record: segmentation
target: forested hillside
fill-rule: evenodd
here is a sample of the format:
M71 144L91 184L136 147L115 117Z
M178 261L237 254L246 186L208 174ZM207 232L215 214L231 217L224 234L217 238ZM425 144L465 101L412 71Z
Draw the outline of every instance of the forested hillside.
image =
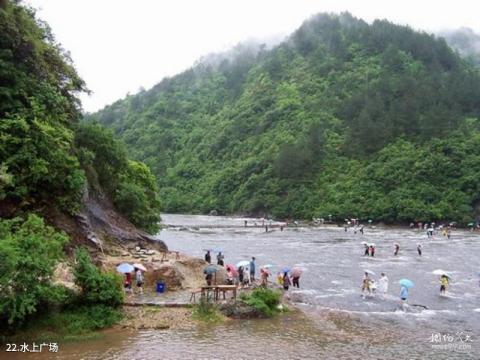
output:
M128 160L124 145L113 138L110 131L96 124L80 124L81 114L77 94L86 90L84 82L79 78L66 52L56 43L48 25L35 19L33 11L3 0L0 4L0 137L0 217L9 217L34 212L40 213L50 207L72 215L78 212L82 204L82 197L87 185L87 177L98 182L105 192L132 222L145 229L155 231L157 227L159 208L155 181L148 168L141 164Z
M158 179L165 210L173 212L208 212L215 209L221 213L263 213L279 217L357 217L391 222L440 219L466 222L473 218L480 191L480 135L478 117L480 110L480 77L478 71L462 59L441 39L384 21L376 21L370 25L347 14L337 15L320 14L310 19L281 44L268 50L264 46L239 48L235 56L227 56L214 62L202 61L183 73L164 80L151 89L123 99L90 116L113 129L124 141L133 157L148 164Z

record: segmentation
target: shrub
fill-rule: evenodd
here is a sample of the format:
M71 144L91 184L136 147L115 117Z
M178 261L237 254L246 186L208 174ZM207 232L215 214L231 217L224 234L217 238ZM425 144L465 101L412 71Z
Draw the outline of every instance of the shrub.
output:
M260 288L255 288L251 294L243 294L239 297L243 302L253 307L259 311L266 316L270 317L274 315L278 312L278 306L280 303L281 293L270 289Z
M209 302L202 298L198 305L194 306L192 314L192 318L206 322L213 323L220 322L223 317L215 304Z
M113 273L103 273L92 263L89 253L84 249L78 248L75 253L76 259L76 264L74 270L75 282L82 290L79 300L82 304L91 305L95 305L100 304L115 307L120 306L123 302L122 278L118 275Z
M0 322L12 326L20 325L28 316L34 314L41 304L64 300L58 288L51 285L51 279L55 267L62 254L62 246L68 239L66 235L55 231L52 227L45 225L43 219L35 215L29 215L26 222L19 218L11 220L0 220Z

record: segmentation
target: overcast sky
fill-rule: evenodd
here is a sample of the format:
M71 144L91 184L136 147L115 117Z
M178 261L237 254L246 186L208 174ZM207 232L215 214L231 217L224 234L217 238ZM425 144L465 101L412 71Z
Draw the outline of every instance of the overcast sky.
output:
M58 41L69 51L79 73L93 92L90 96L81 96L85 111L94 111L125 96L128 92L135 93L141 87L149 88L166 76L172 76L188 68L203 55L228 49L243 40L250 38L267 38L280 35L287 35L300 26L303 20L316 13L350 11L353 15L370 22L377 18L385 18L399 24L408 24L413 27L431 32L465 26L479 32L480 24L479 19L480 7L475 0L438 1L408 0L396 1L380 0L135 0L25 0L37 9L39 17L49 23Z

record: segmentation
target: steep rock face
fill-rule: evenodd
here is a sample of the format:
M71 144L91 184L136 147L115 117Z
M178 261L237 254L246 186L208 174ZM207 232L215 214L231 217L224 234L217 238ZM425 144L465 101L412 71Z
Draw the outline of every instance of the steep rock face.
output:
M59 229L64 231L70 236L71 240L69 246L70 250L78 246L87 245L95 252L99 251L102 253L112 253L124 247L133 247L148 248L163 252L169 251L164 242L135 227L124 217L117 212L109 200L103 193L100 187L89 182L89 184L84 193L83 201L83 205L79 213L74 217L65 214L54 208L44 210L44 214L48 221Z

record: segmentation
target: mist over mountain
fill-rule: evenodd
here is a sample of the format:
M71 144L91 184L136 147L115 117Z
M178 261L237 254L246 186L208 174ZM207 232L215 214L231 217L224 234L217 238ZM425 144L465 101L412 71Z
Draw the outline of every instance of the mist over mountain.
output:
M222 213L268 214L279 217L357 217L392 222L443 219L467 222L474 217L480 186L477 174L480 170L480 135L478 121L480 109L480 77L477 69L449 47L444 39L382 20L369 24L346 13L340 15L320 14L311 18L281 43L270 48L263 46L240 46L229 54L207 57L183 73L163 80L151 89L125 98L88 117L110 127L127 145L131 156L146 163L158 177L164 211L207 213L214 209Z
M470 61L475 65L480 66L480 35L475 33L472 29L466 27L453 30L440 32L439 35L445 38L447 42L450 46L458 51L460 55Z

